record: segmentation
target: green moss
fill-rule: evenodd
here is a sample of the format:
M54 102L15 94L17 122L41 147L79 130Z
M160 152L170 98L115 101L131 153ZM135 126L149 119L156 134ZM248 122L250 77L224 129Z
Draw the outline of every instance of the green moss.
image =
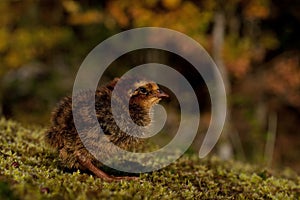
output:
M136 181L125 181L108 183L96 178L89 174L78 171L70 171L62 169L59 164L56 153L45 145L43 141L44 129L37 127L32 127L26 128L15 122L0 119L0 199L100 199L104 198L127 199L239 199L300 199L300 178L294 175L289 177L285 174L273 174L267 170L234 161L224 162L214 158L200 160L197 156L189 155L184 156L174 163L166 168L152 173L144 174L140 175L140 180Z

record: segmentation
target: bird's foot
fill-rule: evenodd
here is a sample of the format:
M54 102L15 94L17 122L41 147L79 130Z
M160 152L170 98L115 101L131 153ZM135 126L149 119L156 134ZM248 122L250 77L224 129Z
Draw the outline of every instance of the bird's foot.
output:
M138 180L138 177L131 177L127 176L121 177L117 177L111 176L107 174L98 168L92 163L90 159L88 159L83 155L79 153L77 153L77 158L80 164L87 169L96 175L97 177L102 179L108 182L118 181L125 180Z

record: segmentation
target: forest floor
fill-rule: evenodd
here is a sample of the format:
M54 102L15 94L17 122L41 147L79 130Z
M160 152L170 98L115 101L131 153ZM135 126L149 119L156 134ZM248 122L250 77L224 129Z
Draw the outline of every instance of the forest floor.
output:
M45 145L43 138L45 129L40 127L25 127L16 122L6 120L2 118L0 122L0 200L11 199L92 199L300 199L300 177L294 172L287 170L279 172L273 172L264 168L235 161L222 161L215 157L204 159L200 159L196 156L190 155L185 155L169 166L163 169L150 173L141 174L139 180L114 182L110 183L104 181L84 172L66 170L62 168L55 152Z

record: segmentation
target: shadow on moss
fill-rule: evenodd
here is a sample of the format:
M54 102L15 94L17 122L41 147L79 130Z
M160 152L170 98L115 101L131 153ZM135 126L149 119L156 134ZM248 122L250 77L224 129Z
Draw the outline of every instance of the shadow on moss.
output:
M4 181L0 181L0 199L3 200L16 200L20 199L16 197L14 193L11 189L8 183Z

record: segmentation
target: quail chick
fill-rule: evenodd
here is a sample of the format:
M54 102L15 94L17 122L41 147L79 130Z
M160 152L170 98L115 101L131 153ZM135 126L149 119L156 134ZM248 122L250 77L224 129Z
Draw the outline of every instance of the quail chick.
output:
M85 91L77 94L75 100L70 97L65 97L54 111L52 115L51 126L46 133L46 142L58 151L63 165L68 168L88 170L95 174L98 177L108 181L124 179L135 179L132 177L114 177L106 173L100 169L103 164L97 159L86 149L84 145L88 144L91 148L95 147L97 156L102 156L101 159L106 159L105 156L109 156L112 149L111 145L115 145L126 150L131 150L141 145L143 141L141 138L130 135L121 130L116 123L112 114L111 105L111 100L112 92L119 79L116 78L106 85L98 88L95 93L89 91ZM149 112L152 106L156 104L163 98L169 97L166 93L162 91L156 83L143 81L138 82L132 81L128 81L125 85L120 96L116 98L119 109L128 109L128 104L125 100L126 95L129 95L129 113L133 122L139 126L147 126L151 121ZM74 107L73 112L78 112L76 116L80 116L81 122L84 128L79 131L87 133L85 137L80 137L75 127L72 110L72 102ZM93 130L94 128L100 126L104 134L109 141L101 140L101 136ZM91 112L96 110L97 124L93 123ZM89 105L88 100L90 97L95 98L95 105ZM137 131L133 129L128 129L132 132ZM144 133L135 133L136 136Z

